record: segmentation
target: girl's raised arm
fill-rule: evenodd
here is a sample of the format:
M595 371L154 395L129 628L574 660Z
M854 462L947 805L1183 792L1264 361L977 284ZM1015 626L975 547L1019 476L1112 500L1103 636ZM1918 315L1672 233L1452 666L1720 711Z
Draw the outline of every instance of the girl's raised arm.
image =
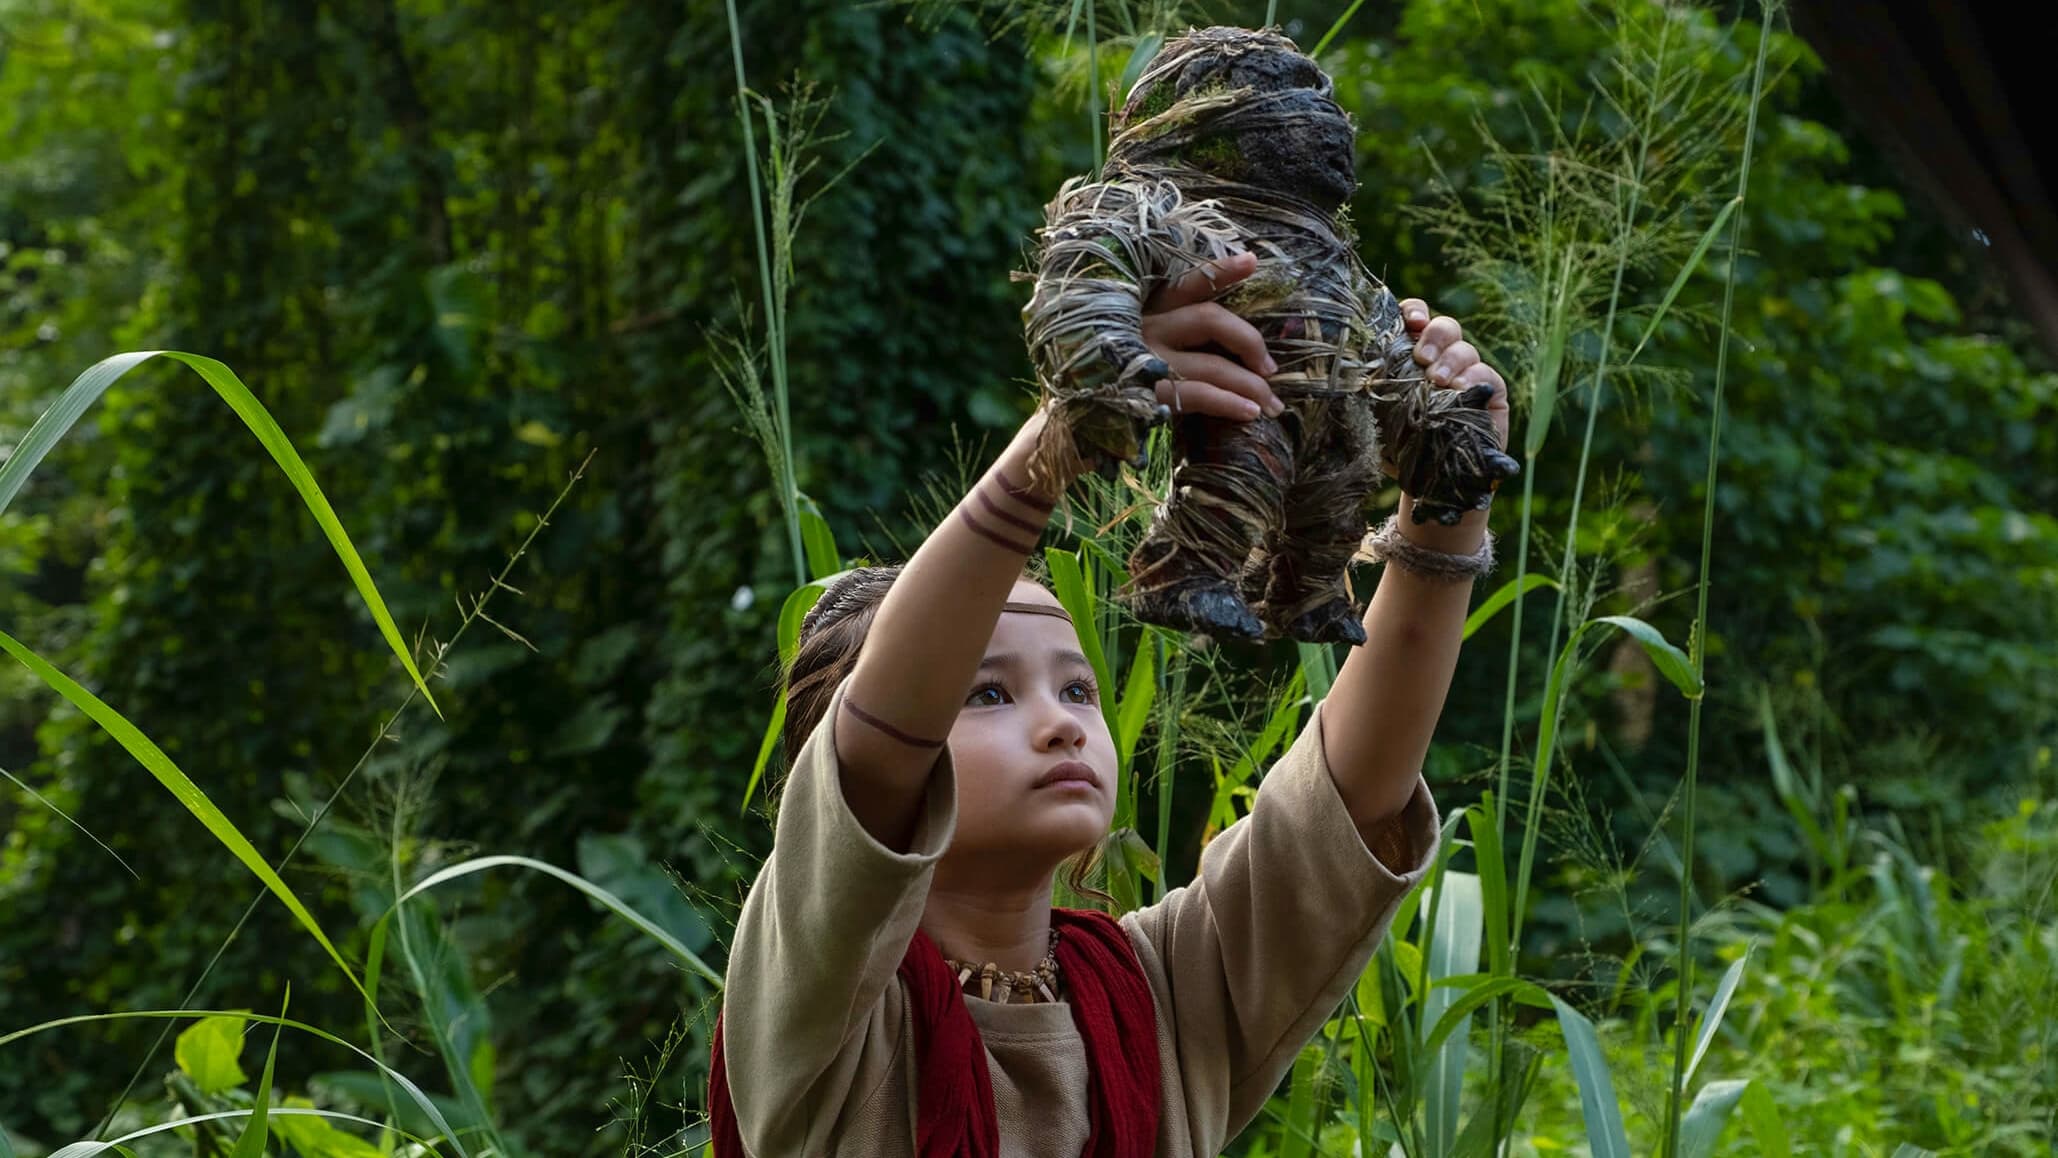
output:
M847 802L868 833L887 848L904 851L915 826L930 773L958 715L1010 591L1051 515L1060 493L1031 491L1028 464L1046 418L1039 407L994 464L908 561L882 601L846 688L834 727ZM1255 328L1207 299L1255 270L1255 257L1242 253L1211 267L1193 270L1155 296L1145 307L1144 341L1181 376L1158 386L1161 401L1176 387L1183 410L1246 420L1280 407L1267 382L1246 367L1271 364ZM1239 355L1245 366L1197 348L1212 344Z

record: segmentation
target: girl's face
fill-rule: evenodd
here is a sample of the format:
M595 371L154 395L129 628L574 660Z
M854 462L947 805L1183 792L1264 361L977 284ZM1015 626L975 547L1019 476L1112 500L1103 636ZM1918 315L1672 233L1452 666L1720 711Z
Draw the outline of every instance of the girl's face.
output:
M1102 712L1094 675L1071 623L1055 616L1011 611L1002 613L947 742L957 771L958 819L951 854L1000 855L1054 868L1064 858L1091 847L1106 832L1115 808L1116 751ZM1009 600L1060 607L1054 595L1033 582L1017 581Z

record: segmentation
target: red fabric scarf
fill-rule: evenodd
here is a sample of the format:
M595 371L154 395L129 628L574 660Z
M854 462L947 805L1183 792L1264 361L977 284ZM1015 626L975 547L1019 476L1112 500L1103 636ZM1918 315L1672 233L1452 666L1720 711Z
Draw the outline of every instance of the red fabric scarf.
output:
M1089 1136L1081 1158L1149 1158L1155 1151L1160 1111L1160 1068L1153 996L1126 933L1115 919L1093 910L1053 909L1052 922L1061 932L1055 954L1076 1028L1084 1040L1089 1072ZM957 980L933 941L918 929L897 972L908 988L919 1086L916 1097L918 1158L998 1158L999 1132L986 1052ZM708 1103L716 1158L745 1158L729 1089L718 1017L714 1037Z

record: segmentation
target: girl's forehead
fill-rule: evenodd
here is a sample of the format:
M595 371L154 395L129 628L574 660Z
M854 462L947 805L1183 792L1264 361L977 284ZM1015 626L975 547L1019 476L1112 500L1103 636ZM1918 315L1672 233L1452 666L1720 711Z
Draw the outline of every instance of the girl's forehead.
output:
M1009 611L1000 615L986 651L988 656L1005 654L1024 659L1047 660L1057 653L1072 653L1080 650L1079 637L1070 620L1051 615ZM1056 607L1055 599L1049 605Z

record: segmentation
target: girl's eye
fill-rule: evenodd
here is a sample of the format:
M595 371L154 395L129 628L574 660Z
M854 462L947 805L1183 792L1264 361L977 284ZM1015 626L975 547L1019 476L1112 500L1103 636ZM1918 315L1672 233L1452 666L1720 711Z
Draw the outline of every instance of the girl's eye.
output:
M1097 690L1094 684L1089 681L1080 680L1072 682L1065 690L1069 693L1077 689L1080 697L1070 702L1082 704L1088 704L1095 701Z
M973 706L998 706L1005 702L1005 695L997 684L988 684L975 689L968 698L967 703ZM993 698L983 698L990 694Z

